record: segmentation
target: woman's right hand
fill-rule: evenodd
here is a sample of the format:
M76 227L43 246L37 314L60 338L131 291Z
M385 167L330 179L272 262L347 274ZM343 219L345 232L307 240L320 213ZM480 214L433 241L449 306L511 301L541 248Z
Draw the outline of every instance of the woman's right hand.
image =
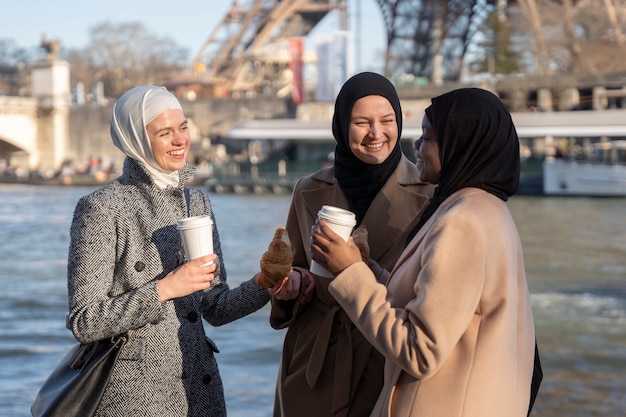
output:
M337 274L347 267L359 261L363 261L361 252L355 243L352 235L345 241L328 226L325 220L317 219L315 224L312 229L310 253L312 259L334 274Z
M157 282L157 287L159 294L160 301L163 302L171 299L185 296L195 292L209 288L212 282L219 274L219 265L216 254L210 254L185 263L169 273L162 279Z
M315 285L314 284L314 278L308 269L306 269L295 267L290 275L282 280L278 281L273 288L269 289L270 294L279 300L291 300L300 296L300 302L304 304L309 302L313 297Z

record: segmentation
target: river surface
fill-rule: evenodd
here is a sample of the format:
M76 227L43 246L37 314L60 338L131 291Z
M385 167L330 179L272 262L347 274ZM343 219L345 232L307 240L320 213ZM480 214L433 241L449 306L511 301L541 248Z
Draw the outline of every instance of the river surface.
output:
M626 199L513 197L509 203L522 239L539 344L545 375L533 415L543 417L626 416ZM0 417L29 417L29 408L39 387L50 371L75 341L65 326L67 307L66 267L70 225L74 207L79 197L91 191L91 187L48 187L21 185L0 185L0 358ZM284 332L271 329L268 323L269 306L252 315L220 328L206 327L208 335L215 340L221 352L218 359L224 382L229 415L235 417L269 417L271 413L277 370ZM266 249L276 227L284 224L290 196L212 195L211 199L221 237L229 280L234 287L257 272L259 258Z

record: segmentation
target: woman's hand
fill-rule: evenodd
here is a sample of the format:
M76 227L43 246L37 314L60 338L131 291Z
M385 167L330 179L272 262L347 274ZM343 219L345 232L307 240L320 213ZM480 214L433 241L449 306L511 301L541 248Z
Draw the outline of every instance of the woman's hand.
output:
M160 301L163 302L171 299L185 296L200 290L208 289L212 282L219 274L219 267L216 254L210 254L185 263L165 276L165 277L157 282L157 288L159 293Z
M279 300L290 300L296 298L299 294L301 282L301 275L299 271L293 269L291 273L286 277L281 280L277 281L272 288L268 289L269 293L274 297Z
M300 299L300 303L305 304L309 302L313 298L315 291L315 284L314 275L307 269L300 269L302 274L301 281L302 293Z
M307 303L312 298L314 291L314 281L312 275L308 270L296 267L295 267L289 276L277 282L273 288L269 289L270 294L279 300L291 300L297 298L300 294L302 292L300 299L301 303Z
M315 226L312 228L311 245L310 251L312 259L328 270L333 274L337 274L349 266L363 260L359 249L355 243L352 237L349 237L347 242L345 241L329 227L325 221L318 219Z

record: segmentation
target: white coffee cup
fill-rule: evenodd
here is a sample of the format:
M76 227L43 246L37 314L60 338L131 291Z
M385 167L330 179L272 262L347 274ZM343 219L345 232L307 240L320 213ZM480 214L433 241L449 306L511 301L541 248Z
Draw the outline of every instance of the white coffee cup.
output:
M344 209L328 205L324 205L318 212L318 218L326 221L329 227L346 241L351 236L353 229L356 224L356 217L354 213ZM334 274L324 268L313 260L311 260L310 271L315 274L322 277L330 278L334 277Z
M193 260L202 256L214 253L213 246L213 238L212 229L213 223L210 216L205 215L201 216L196 216L181 218L177 223L177 228L180 232L184 250L187 260Z

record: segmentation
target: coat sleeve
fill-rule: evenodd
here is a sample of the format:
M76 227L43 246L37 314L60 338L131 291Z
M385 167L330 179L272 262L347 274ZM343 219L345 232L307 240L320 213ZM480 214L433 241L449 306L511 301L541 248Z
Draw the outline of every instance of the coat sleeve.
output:
M118 226L115 215L96 200L88 196L80 199L76 206L70 231L70 244L68 260L68 291L69 307L68 326L80 342L87 342L106 338L162 320L164 312L161 305L155 279L138 287L114 296L110 294L114 279L118 242Z
M295 185L286 223L286 226L292 246L294 254L293 265L306 269L310 268L307 254L308 246L305 247L305 241L308 242L308 236L304 237L301 231L301 227L308 228L308 221L312 225L312 220L308 220L303 213L299 212L296 201L299 195L302 191L304 181L302 177ZM272 297L271 300L270 325L276 329L281 329L289 327L297 316L300 309L303 305L299 301L299 297L293 300L278 300Z
M220 275L212 284L210 288L202 293L202 315L207 322L214 326L220 326L226 324L257 311L269 302L270 297L267 289L259 287L253 278L243 282L235 288L230 289L227 280L226 267L223 256L217 223L208 198L204 193L203 196L205 213L211 216L213 223L213 240L215 252L218 256L218 261L220 265Z
M432 375L440 368L464 333L477 312L485 274L485 247L484 236L474 219L459 215L441 217L426 235L423 242L407 261L396 267L389 281L403 280L406 288L412 290L412 295L407 303L400 305L391 304L386 286L377 283L369 268L363 263L354 264L337 276L331 284L329 290L372 344L390 361L414 377L421 379Z

